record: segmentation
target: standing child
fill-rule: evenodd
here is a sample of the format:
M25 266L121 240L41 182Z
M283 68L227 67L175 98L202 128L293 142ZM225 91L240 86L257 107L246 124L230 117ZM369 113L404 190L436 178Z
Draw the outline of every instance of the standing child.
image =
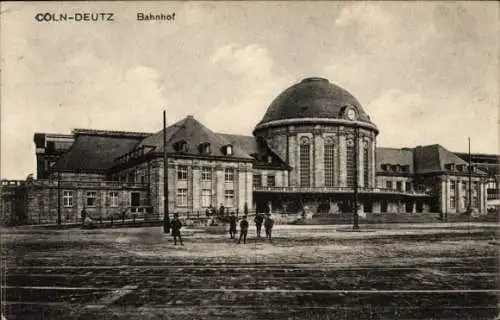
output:
M246 243L247 234L249 225L246 217L245 215L240 223L240 235L238 243L240 243L243 236L244 243Z
M266 233L266 238L270 240L268 241L272 241L272 229L274 224L274 220L272 219L270 214L267 214L267 216L264 224Z
M172 230L172 235L174 238L174 245L177 245L177 238L178 236L181 245L183 245L182 239L181 237L180 230L182 226L182 224L179 219L177 213L175 213L174 216L174 218L171 224Z
M230 227L229 231L230 235L230 238L233 239L235 238L236 231L237 219L235 213L236 212L232 212L230 218Z

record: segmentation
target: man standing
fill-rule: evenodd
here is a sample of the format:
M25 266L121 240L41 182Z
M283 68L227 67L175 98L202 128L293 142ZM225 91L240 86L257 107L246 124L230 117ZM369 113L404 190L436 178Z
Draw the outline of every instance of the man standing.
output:
M82 224L81 225L83 229L85 226L85 220L87 216L88 215L86 210L85 209L84 207L81 212L81 222Z
M243 236L244 243L245 245L246 241L247 235L249 225L246 217L245 215L240 223L240 235L238 243L240 243Z
M172 235L174 238L174 245L177 245L177 238L178 236L181 245L183 245L182 239L181 237L180 230L182 226L182 224L179 219L177 213L175 213L174 216L174 218L171 224L172 230Z
M257 213L254 219L254 221L256 225L257 233L257 237L260 238L261 236L261 229L264 218L262 214L258 213Z
M230 228L229 232L230 234L230 238L233 239L235 238L236 230L237 219L234 210L231 214L230 219Z
M265 226L266 238L270 241L272 241L272 229L274 224L274 220L272 219L270 214L268 212L264 225Z
M223 217L225 212L225 208L223 204L221 202L219 210L219 216L222 217Z

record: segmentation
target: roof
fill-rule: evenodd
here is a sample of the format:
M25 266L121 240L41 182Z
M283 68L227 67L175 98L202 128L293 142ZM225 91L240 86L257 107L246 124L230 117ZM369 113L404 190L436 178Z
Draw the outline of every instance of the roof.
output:
M254 160L254 164L256 168L270 168L274 169L278 168L282 169L286 168L288 170L289 166L285 161L279 157L277 153L272 150L269 146L262 144L260 146L257 140L254 136L239 135L233 134L227 134L217 133L223 137L234 145L239 147L243 150L248 154L252 156ZM269 163L268 156L271 156L271 163Z
M141 142L141 137L126 137L118 135L109 135L89 132L87 133L80 133L76 135L74 143L62 157L58 160L54 166L55 171L95 172L103 172L110 168L114 165L114 159L119 156L130 151Z
M269 122L279 120L303 118L323 118L338 119L342 117L341 112L345 106L349 105L357 109L358 117L358 121L365 122L373 124L356 98L346 90L334 84L330 83L327 79L319 78L307 78L285 90L272 101L263 118L257 126Z
M388 164L397 165L395 164L404 165L409 165L409 173L413 173L414 168L413 167L413 149L403 148L405 149L389 148L379 147L381 148L377 148L375 153L376 157L376 162L377 166L376 171L380 171L383 164Z
M430 173L434 173L448 171L445 167L446 164L463 165L467 165L467 162L438 144L426 146L420 146L416 147L414 151L415 157L415 172L418 174ZM485 174L484 172L479 170L476 174Z
M187 116L187 117L166 128L167 138L167 153L175 153L174 143L184 140L187 144L187 151L182 153L187 155L200 156L199 145L203 143L209 143L211 146L211 152L209 156L229 157L234 158L247 159L251 160L252 158L249 154L240 148L238 144L233 144L233 154L230 156L225 155L222 151L222 147L231 144L224 136L213 132L191 116ZM144 146L151 146L155 147L155 152L163 152L163 129L153 135L149 136L140 143L139 147Z
M259 153L260 151L257 142L256 138L253 136L240 135L234 134L230 134L218 133L218 135L229 141L234 145L236 145L248 154L250 155L255 153Z

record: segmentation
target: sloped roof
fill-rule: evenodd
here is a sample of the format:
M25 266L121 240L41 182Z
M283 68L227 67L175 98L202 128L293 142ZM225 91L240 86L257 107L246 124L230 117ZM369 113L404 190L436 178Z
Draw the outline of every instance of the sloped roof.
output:
M418 174L439 172L448 171L444 166L451 163L455 165L467 165L467 162L438 144L433 145L425 146L420 146L416 147L414 152L415 156L415 172ZM475 173L480 174L486 174L482 171L479 170Z
M251 136L232 134L217 133L218 135L231 142L231 144L238 146L240 148L249 155L259 153L259 148L255 137Z
M285 161L275 152L269 146L259 145L258 141L254 136L250 136L233 134L226 134L218 133L233 144L238 146L244 150L247 153L253 157L254 161L254 165L261 168L266 167L272 168L287 169L291 167ZM272 160L270 164L267 159L270 155Z
M209 143L211 146L211 156L229 157L222 152L222 147L229 144L233 144L233 153L232 157L251 160L252 158L248 153L241 149L239 145L232 143L222 135L213 132L191 116L187 116L187 117L166 128L167 136L167 153L175 153L174 144L175 143L183 140L187 142L187 150L184 154L197 156L201 155L198 148L201 143ZM144 139L139 146L155 146L155 152L163 152L163 130L160 131Z
M58 160L54 166L54 170L63 171L88 172L102 172L113 166L115 158L131 150L140 143L142 138L138 136L126 137L116 134L90 134L76 134L75 141L65 154Z
M390 164L397 165L395 164L404 165L409 165L409 172L413 173L414 169L413 160L413 150L406 148L404 149L380 147L375 150L376 159L377 171L380 171L383 164Z

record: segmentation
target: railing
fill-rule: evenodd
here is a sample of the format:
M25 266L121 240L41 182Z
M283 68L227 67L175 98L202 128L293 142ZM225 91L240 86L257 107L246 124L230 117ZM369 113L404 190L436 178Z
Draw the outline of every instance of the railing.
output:
M293 186L291 187L253 187L254 192L286 193L350 193L354 192L354 187L297 187ZM417 191L413 190L409 191L398 190L396 189L378 188L374 188L358 187L358 193L363 194L399 194L403 195L424 196L430 195L430 193L425 191Z

